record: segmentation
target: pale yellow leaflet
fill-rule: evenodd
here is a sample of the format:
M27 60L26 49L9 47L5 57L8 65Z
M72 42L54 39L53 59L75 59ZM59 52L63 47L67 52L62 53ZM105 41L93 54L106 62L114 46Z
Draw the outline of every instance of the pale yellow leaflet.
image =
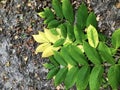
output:
M42 43L49 42L49 41L46 37L44 33L39 31L39 34L37 35L33 35L34 40L38 42L38 43Z
M37 55L38 52L42 52L47 48L52 45L49 43L44 43L40 45L36 48L35 54L36 53Z
M61 47L56 47L50 46L44 50L42 54L42 57L48 57L54 54L53 50L54 51L58 51L60 48Z
M44 30L45 32L46 37L47 37L50 42L54 43L59 39L58 35L55 35L51 33L51 31L45 28Z

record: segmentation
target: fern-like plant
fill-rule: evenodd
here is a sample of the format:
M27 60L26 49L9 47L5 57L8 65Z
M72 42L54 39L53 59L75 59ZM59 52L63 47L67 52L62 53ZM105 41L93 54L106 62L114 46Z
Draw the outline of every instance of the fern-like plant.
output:
M70 89L72 86L76 86L77 90L85 90L86 88L90 88L90 90L99 90L101 86L104 87L103 84L105 82L112 87L113 90L117 90L119 88L120 84L120 61L119 59L120 57L116 58L115 57L119 50L120 46L120 29L116 30L113 34L111 38L111 45L108 46L105 39L104 35L98 33L96 29L97 27L97 23L95 14L93 12L89 12L85 4L83 3L81 4L77 10L78 11L74 11L72 5L69 0L52 0L52 9L48 8L45 8L43 12L38 13L41 17L45 19L44 23L47 24L46 30L45 28L43 33L40 31L38 35L33 35L34 39L41 44L36 48L36 53L41 52L43 52L41 57L48 57L50 61L49 62L44 64L44 65L48 70L49 68L49 72L47 76L48 79L54 79L54 83L56 87L57 86L62 83L64 83L66 89ZM108 74L105 77L104 74ZM107 70L104 69L107 68Z

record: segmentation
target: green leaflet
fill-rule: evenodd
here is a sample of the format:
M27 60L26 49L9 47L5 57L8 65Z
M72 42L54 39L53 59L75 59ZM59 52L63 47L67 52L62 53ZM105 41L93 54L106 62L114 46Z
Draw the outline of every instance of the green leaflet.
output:
M66 40L62 38L58 40L54 43L54 45L52 46L57 47L63 45L63 44L65 41Z
M60 54L61 53L59 53L56 51L54 51L54 57L59 64L65 66L67 66L67 64L63 58Z
M77 79L77 77L76 77L78 74L78 69L79 71L78 67L73 67L67 72L66 77L64 82L66 89L67 89L71 88L75 83Z
M87 19L86 26L87 28L90 24L91 25L95 27L97 27L97 23L96 16L93 12L91 12L88 17Z
M67 34L70 40L73 41L75 40L74 31L74 27L72 26L73 25L68 22L66 23L67 27Z
M83 2L78 9L76 15L76 23L79 30L83 30L84 29L86 25L86 21L88 16L88 10L85 4Z
M57 67L59 66L59 63L55 60L54 56L50 56L49 59L52 64Z
M44 67L48 69L52 69L54 66L54 65L50 63L47 63L43 64Z
M56 28L52 28L51 30L50 28L51 33L55 35L59 35L59 34L56 30Z
M82 30L77 28L77 26L74 26L74 33L76 40L77 43L81 44L82 42L85 38L85 36Z
M111 55L112 55L111 48L108 47L105 43L101 42L99 42L99 44L98 49L102 51L104 51L110 54Z
M84 42L83 45L85 53L90 61L94 64L99 64L97 65L101 64L102 61L96 49L92 47L86 42Z
M44 11L40 12L37 14L42 18L46 18L45 13Z
M51 69L47 75L47 79L50 79L54 77L57 73L59 69L60 68L56 67L52 69Z
M54 19L55 20L51 20L48 24L48 28L55 28L61 23L59 21Z
M47 7L48 8L44 8L45 16L47 19L49 17L54 18L54 13Z
M89 82L90 90L99 90L102 80L102 75L104 71L104 68L101 66L100 65L93 67L93 68L91 72Z
M61 24L57 27L61 30L61 34L65 39L67 36L67 28L65 24Z
M44 16L46 19L44 22L44 24L48 24L49 22L55 18L54 13L48 8L44 8Z
M116 30L115 31L112 35L112 43L113 47L117 49L118 48L120 47L120 29Z
M37 14L42 18L48 18L49 17L53 19L54 17L54 13L48 8L44 8L44 11Z
M69 47L69 52L71 56L78 64L83 65L87 65L87 63L88 65L87 60L82 52L77 46L71 45Z
M48 24L50 21L55 20L54 18L50 17L49 17L44 20L44 24Z
M93 47L96 48L99 42L97 30L91 25L87 28L87 35L89 44Z
M102 42L100 42L98 47L99 51L100 54L103 60L103 61L107 61L111 64L115 64L115 61L113 57L112 58L112 54L110 48Z
M61 68L57 74L56 74L54 82L55 84L55 86L57 86L64 81L64 80L66 76L66 74L68 70L67 68Z
M63 17L62 9L61 2L60 0L52 0L52 7L54 8L56 15L62 19Z
M118 65L113 65L115 66L111 66L108 71L108 81L110 84L113 90L118 90L118 88L120 85L120 66Z
M73 8L70 2L70 0L62 0L62 8L63 14L66 20L67 19L72 25L74 22L74 17Z
M60 52L65 61L69 64L74 66L77 65L76 61L74 61L74 60L71 56L68 51L69 48L67 47L62 47Z
M90 73L90 67L88 66L85 66L81 67L78 73L77 80L76 84L77 90L86 90L87 85L88 85Z

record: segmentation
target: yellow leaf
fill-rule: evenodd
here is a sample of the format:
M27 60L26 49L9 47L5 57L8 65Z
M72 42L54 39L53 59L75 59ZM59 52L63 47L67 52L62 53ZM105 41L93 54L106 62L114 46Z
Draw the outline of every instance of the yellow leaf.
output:
M42 52L47 48L52 45L49 43L44 43L40 45L36 48L36 53L35 51L36 55L38 52Z
M39 43L49 42L50 41L46 38L45 33L39 31L39 34L37 35L33 35L33 37L35 40L36 41Z
M44 29L46 37L47 37L50 42L55 43L59 38L59 37L51 33L51 31L47 29Z
M44 50L42 54L42 57L48 57L53 55L55 53L52 51L57 51L61 48L60 47L56 47L50 46Z

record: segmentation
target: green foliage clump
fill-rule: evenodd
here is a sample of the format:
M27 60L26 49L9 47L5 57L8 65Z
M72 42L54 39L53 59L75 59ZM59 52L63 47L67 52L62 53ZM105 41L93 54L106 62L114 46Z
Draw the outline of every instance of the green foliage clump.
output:
M87 87L91 90L99 90L101 86L106 88L106 86L102 84L104 83L108 86L109 85L111 86L113 90L117 90L119 88L120 84L120 59L119 61L120 56L118 56L117 60L115 57L120 47L120 29L116 30L113 34L111 38L111 44L108 46L106 38L102 34L98 33L96 29L97 27L96 14L95 16L94 12L89 12L85 4L83 2L75 12L74 10L71 3L70 4L70 0L52 0L52 9L49 8L45 8L43 12L38 13L41 17L45 19L43 23L47 25L47 29L44 30L44 32L39 32L39 35L33 35L34 39L41 44L36 50L38 52L43 52L43 57L48 57L50 61L49 62L44 64L43 66L48 69L49 69L49 72L47 76L48 79L54 79L54 83L56 87L57 86L62 83L64 83L66 89L70 89L71 87L76 86L77 90L85 90ZM104 74L108 74L105 77ZM107 68L107 70L104 69Z

